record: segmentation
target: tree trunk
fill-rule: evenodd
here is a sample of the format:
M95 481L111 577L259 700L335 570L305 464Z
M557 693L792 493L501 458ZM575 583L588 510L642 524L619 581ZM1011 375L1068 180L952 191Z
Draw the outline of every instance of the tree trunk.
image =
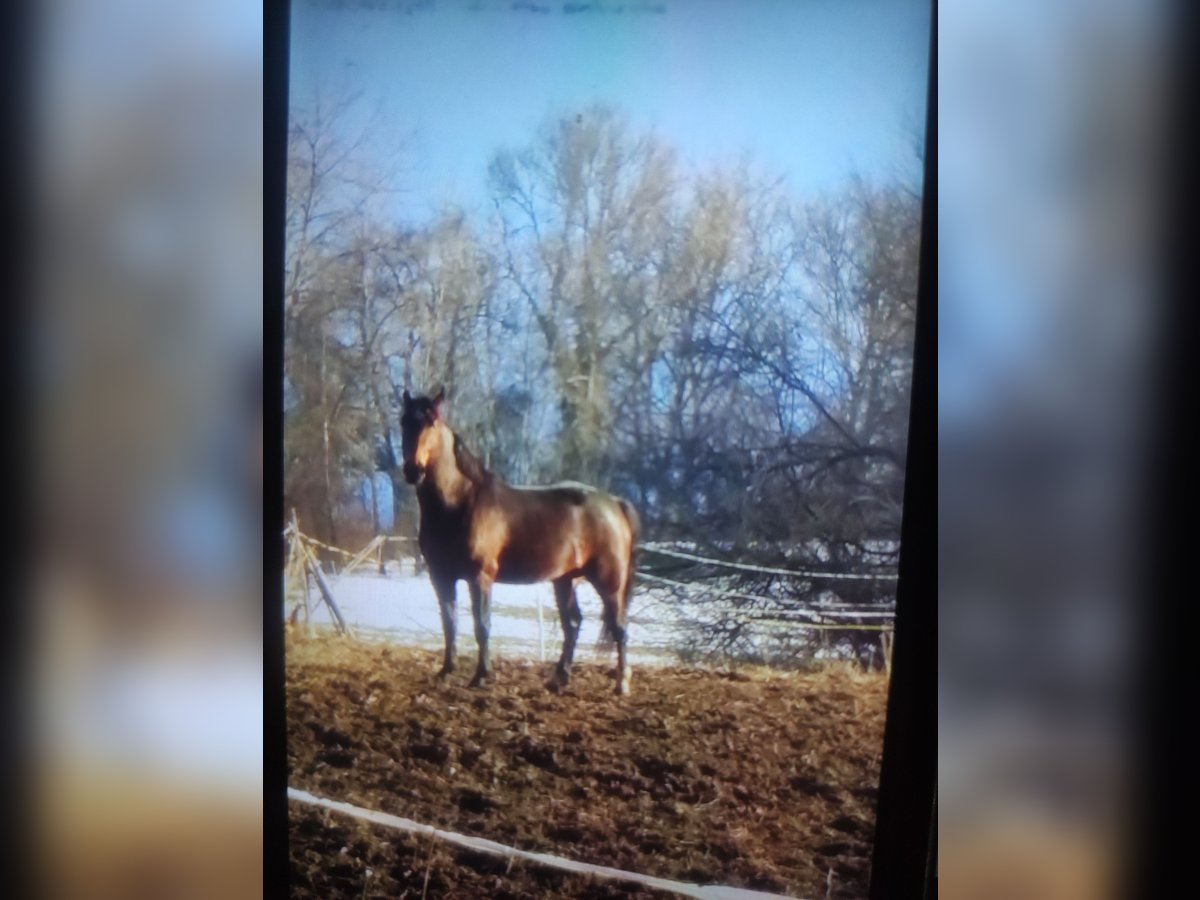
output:
M328 419L323 420L323 435L325 514L327 529L327 542L337 547L337 540L334 511L335 501L333 489L332 468Z
M371 496L372 518L373 535L379 535L381 532L378 497L375 479L375 471L372 469L368 479Z
M390 532L394 535L399 535L404 533L401 527L401 515L404 509L404 483L393 471L389 476L392 493L393 520Z

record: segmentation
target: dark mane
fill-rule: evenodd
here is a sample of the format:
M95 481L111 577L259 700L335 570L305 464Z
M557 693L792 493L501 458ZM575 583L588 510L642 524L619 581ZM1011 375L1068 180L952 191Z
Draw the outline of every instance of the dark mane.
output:
M492 481L495 476L483 464L465 445L457 434L453 434L454 440L454 454L457 467L463 475L476 484L483 484Z

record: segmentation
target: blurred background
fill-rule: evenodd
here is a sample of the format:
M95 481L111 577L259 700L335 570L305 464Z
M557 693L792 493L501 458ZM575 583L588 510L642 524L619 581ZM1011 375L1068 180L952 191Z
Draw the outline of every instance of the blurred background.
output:
M1143 545L1148 444L1162 400L1154 389L1162 299L1155 269L1166 36L1164 4L1114 1L1036 3L963 0L941 4L938 22L939 558L939 874L944 897L1063 898L1113 896L1127 875L1138 814L1131 761L1135 733L1130 698L1142 619L1134 577Z
M32 582L33 810L37 886L49 897L234 897L262 895L263 694L261 604L263 304L263 15L260 6L232 1L50 0L33 13L31 158L35 207L33 339L28 360L34 380L37 540Z

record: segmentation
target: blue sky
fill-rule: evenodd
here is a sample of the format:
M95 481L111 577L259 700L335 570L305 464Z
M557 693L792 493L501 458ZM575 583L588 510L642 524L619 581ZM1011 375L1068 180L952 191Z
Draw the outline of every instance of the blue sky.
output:
M423 220L450 201L476 213L487 210L486 165L496 148L526 145L550 112L572 112L599 100L625 109L637 125L655 127L692 167L736 160L744 151L803 196L837 189L853 170L881 178L917 172L910 133L924 124L930 5L919 0L769 0L613 3L496 2L492 0L390 2L387 10L333 10L328 2L297 0L292 13L291 86L293 105L307 103L318 85L322 93L361 92L363 98L347 130L359 129L374 112L371 153L384 161L406 142L396 215ZM565 8L586 5L589 9L570 13Z

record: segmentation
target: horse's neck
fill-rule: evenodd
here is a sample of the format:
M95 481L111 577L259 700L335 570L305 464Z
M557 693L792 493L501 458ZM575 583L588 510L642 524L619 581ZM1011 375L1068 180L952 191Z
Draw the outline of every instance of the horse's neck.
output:
M468 499L477 485L459 468L454 450L455 435L447 427L443 441L443 447L436 463L427 470L427 490L418 491L418 498L422 505L431 504L442 509L457 509Z

